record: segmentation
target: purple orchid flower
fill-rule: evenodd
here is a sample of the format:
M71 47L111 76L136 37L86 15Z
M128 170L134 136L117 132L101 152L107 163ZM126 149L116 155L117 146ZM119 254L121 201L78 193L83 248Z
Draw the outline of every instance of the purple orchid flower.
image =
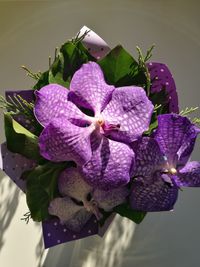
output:
M101 69L97 63L92 62L83 65L74 75L71 81L70 90L56 84L47 85L36 92L35 115L38 120L44 127L39 139L40 152L42 156L51 161L58 162L71 160L75 161L78 166L82 166L82 171L84 175L84 179L92 186L105 190L109 190L127 184L130 180L130 176L134 160L134 153L129 146L130 143L140 137L144 131L148 129L153 109L153 105L142 88L132 86L117 88L106 83ZM94 111L94 117L84 114L80 108L86 108Z
M180 187L188 186L189 187L200 187L200 162L194 161L187 163L194 147L196 138L200 130L185 117L175 114L158 115L158 127L154 135L154 138L145 137L134 144L134 150L136 154L136 160L134 174L135 179L133 180L130 198L130 204L133 209L145 211L159 211L172 210L178 196L178 191Z
M61 224L65 224L69 229L74 231L78 233L91 217L94 213L98 221L102 216L99 208L105 211L110 211L116 206L124 202L130 191L125 187L126 186L115 189L109 191L109 195L107 192L92 188L89 184L84 181L80 172L77 168L68 168L62 172L59 178L58 183L59 192L64 197L56 198L51 201L49 208L49 214L59 217Z

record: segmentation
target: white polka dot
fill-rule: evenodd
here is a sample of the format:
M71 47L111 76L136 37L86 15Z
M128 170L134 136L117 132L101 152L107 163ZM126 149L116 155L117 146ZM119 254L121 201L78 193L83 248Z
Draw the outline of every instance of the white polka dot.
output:
M57 239L57 243L60 243L62 241L58 240Z
M54 226L57 226L58 223L56 222L55 221Z
M63 232L66 232L68 230L65 228L64 227Z
M157 77L156 75L155 80L158 80L158 76Z
M89 235L91 232L91 230L88 230Z
M97 223L97 220L94 220L94 223Z
M152 64L154 63L149 63L150 66L154 65Z
M164 69L161 68L160 71L163 72L164 72Z
M47 236L50 237L51 235L51 233L48 233Z
M169 82L164 83L167 85L169 85Z
M76 238L76 235L73 235L73 238Z

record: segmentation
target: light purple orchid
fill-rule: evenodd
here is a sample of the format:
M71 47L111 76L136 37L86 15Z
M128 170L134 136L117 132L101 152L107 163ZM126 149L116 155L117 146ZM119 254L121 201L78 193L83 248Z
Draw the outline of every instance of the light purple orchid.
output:
M200 187L200 162L194 161L187 163L194 147L196 138L200 130L185 117L175 114L158 115L158 127L154 135L154 138L145 137L134 144L134 150L136 154L136 161L134 173L134 178L132 186L130 200L131 207L136 210L149 211L157 211L172 210L177 199L179 188L184 186L195 187Z
M103 190L109 190L127 184L130 180L131 171L134 164L134 153L128 144L140 137L144 131L148 129L153 109L153 105L142 88L132 86L117 88L106 83L101 69L97 63L91 62L83 65L74 75L71 81L70 90L56 84L47 85L36 92L35 115L38 120L44 127L39 139L40 152L42 156L51 161L58 162L71 160L75 161L78 166L82 166L82 171L85 179L90 185ZM82 112L80 108L85 108L93 111L94 116L89 116Z
M74 231L78 233L91 217L93 214L96 216L97 220L101 219L101 213L99 209L103 209L105 211L110 211L116 206L124 202L130 191L125 187L126 186L115 189L109 191L109 194L105 191L98 190L93 188L83 180L82 176L80 172L77 168L69 168L64 171L61 174L58 181L59 192L63 197L52 200L49 207L49 214L59 217L61 224L65 224L69 229Z

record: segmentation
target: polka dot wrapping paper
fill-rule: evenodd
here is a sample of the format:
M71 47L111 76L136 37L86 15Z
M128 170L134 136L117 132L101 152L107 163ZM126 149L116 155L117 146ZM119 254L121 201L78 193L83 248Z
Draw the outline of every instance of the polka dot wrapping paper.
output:
M33 177L29 176L28 181L24 177L43 164L75 161L76 167L67 167L59 177L60 185L57 177L52 183L56 182L52 193L43 181L45 190L50 194L56 193L59 197L52 198L48 208L49 215L54 215L45 219L41 219L45 249L56 245L94 235L103 236L117 213L134 221L139 224L147 212L171 210L177 198L178 190L187 181L185 172L179 173L179 166L174 163L168 150L163 153L162 148L167 149L162 138L166 135L174 134L173 127L182 132L168 139L173 140L171 150L178 150L176 158L183 166L186 162L193 148L196 137L199 131L188 119L179 115L178 97L174 80L167 66L163 63L151 62L143 64L135 73L123 73L123 68L116 71L121 77L110 74L113 70L112 60L119 55L128 62L134 63L133 59L120 45L111 50L104 40L85 26L79 32L80 39L76 39L71 43L81 46L88 58L92 58L94 62L82 63L74 72L69 83L65 69L62 78L52 67L48 73L48 82L45 81L47 73L43 73L33 90L14 91L10 90L6 91L6 100L15 99L23 99L23 103L38 103L34 106L33 113L42 128L39 135L40 144L38 145L40 154L38 161L9 150L6 142L1 145L0 167L24 193L28 193L28 186ZM66 211L60 215L58 205L69 205L69 214L71 202L78 210L84 208L85 216L92 212L79 232L74 229L62 216L68 216ZM32 121L23 116L14 114L13 117L17 124L23 126L31 139L33 132L37 130ZM56 117L51 121L44 107L49 102L52 106L51 115ZM143 178L155 171L156 175L150 183L144 183ZM193 171L194 178L193 183L189 182L186 186L200 186L200 182ZM70 175L70 170L74 175L80 188L76 190ZM99 224L103 211L108 213L103 224ZM157 169L152 171L154 165L159 168L161 177L156 181ZM66 59L55 58L56 68ZM76 197L79 193L85 195L82 202ZM132 183L127 178L126 172L134 177ZM176 144L182 141L186 143L178 149ZM150 86L141 82L146 79L150 79ZM88 85L98 90L87 92ZM51 95L51 91L60 91L60 95ZM62 149L64 149L64 159L59 157ZM94 140L96 130L98 130L98 140ZM113 208L111 213L105 198ZM70 151L65 143L66 139L70 144ZM84 147L90 143L92 151ZM68 75L74 66L68 66ZM99 83L103 88L103 92L99 92ZM65 111L67 114L67 121L63 120ZM55 147L51 145L51 140L55 140ZM154 117L161 106L161 112ZM54 138L55 133L59 135L59 138ZM72 153L73 149L77 149L77 153ZM52 170L56 165L49 165ZM68 130L61 132L62 127ZM66 92L66 88L70 89L70 93ZM80 172L84 179L80 180ZM64 187L68 184L70 190ZM100 168L95 162L99 161ZM83 147L79 148L79 141ZM29 144L34 147L35 142ZM133 87L130 81L135 82ZM134 133L129 133L130 128ZM121 202L116 202L118 197ZM100 68L104 69L104 74ZM43 94L47 90L48 94ZM54 104L59 106L54 108ZM132 117L129 121L130 113ZM16 133L20 133L17 128Z

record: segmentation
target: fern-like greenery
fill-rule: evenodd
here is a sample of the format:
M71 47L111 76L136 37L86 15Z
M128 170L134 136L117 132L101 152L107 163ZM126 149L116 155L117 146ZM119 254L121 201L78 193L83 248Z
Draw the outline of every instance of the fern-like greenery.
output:
M11 113L11 115L22 115L26 116L29 120L34 121L35 121L35 118L33 113L34 103L30 103L24 99L19 95L14 95L13 97L9 96L7 101L3 96L0 95L0 108L1 108Z
M147 66L146 63L152 56L152 50L154 49L155 45L153 45L147 50L146 55L143 55L141 48L138 46L136 46L136 47L138 54L138 63L140 68L144 71L146 78L147 82L146 87L148 97L150 95L151 79L149 71Z
M189 107L191 108L187 107L179 113L179 115L184 116L186 116L198 110L198 107Z
M199 107L187 107L179 113L179 115L188 117L193 124L200 125L200 118L198 117L191 118L187 115L189 115L197 111Z

